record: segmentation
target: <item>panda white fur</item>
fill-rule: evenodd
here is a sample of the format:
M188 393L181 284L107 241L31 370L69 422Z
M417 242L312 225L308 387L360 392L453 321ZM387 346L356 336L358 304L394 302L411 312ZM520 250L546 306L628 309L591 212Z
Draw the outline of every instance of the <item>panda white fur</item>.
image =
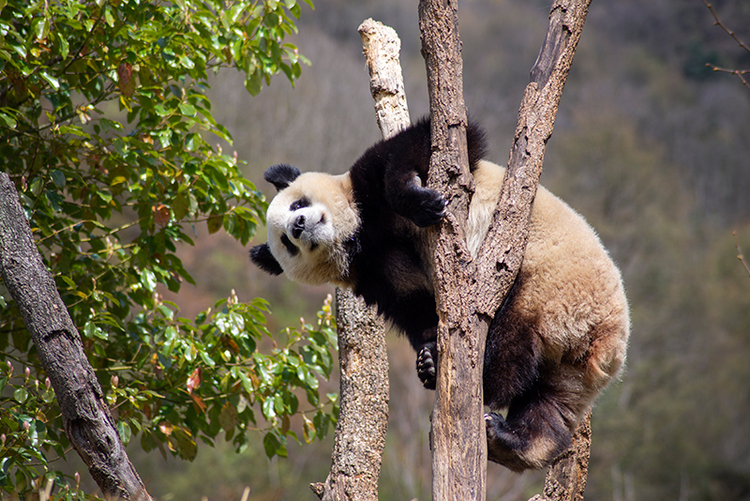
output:
M546 466L570 445L572 433L601 390L618 374L625 360L630 318L620 274L592 228L568 205L540 186L534 202L523 264L506 301L497 312L488 332L483 372L489 458L515 471ZM418 354L417 372L427 389L435 386L436 333L437 319L432 281L432 260L427 251L427 227L438 223L444 215L445 202L438 192L425 188L430 154L430 119L424 119L401 133L368 149L346 174L335 176L319 173L300 174L298 169L281 163L266 170L265 178L279 189L267 212L268 242L251 249L251 258L258 266L272 274L284 273L292 280L312 284L329 283L352 288L406 335ZM470 163L476 186L470 207L466 241L475 255L488 229L500 192L505 169L482 159L485 148L484 133L473 123L466 129ZM497 412L508 409L505 419Z

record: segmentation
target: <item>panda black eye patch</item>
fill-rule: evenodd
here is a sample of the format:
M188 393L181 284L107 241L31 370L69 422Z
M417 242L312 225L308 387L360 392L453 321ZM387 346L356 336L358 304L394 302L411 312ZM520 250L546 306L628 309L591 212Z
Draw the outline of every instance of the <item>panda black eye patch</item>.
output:
M295 256L299 251L299 250L290 240L287 236L286 234L282 234L280 239L282 244L285 246L290 255Z
M298 209L310 206L311 204L310 200L306 197L303 197L293 202L290 206L290 210L293 211L298 210Z

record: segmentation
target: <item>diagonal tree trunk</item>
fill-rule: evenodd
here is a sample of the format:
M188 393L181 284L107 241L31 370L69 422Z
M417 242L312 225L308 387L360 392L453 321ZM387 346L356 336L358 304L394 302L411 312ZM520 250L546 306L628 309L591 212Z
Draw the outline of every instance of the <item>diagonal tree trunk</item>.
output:
M72 321L55 285L53 278L45 266L35 245L14 185L6 173L0 171L0 272L5 285L21 311L26 326L30 333L45 371L50 379L61 410L66 433L103 493L110 498L138 501L150 501L151 498L127 456L99 384L84 352L80 335Z

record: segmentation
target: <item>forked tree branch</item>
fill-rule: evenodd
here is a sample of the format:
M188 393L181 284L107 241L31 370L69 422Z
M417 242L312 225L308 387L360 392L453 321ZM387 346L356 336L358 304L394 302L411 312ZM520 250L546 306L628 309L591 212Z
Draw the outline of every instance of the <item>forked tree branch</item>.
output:
M750 47L743 42L736 34L736 33L723 23L714 9L712 4L706 0L701 0L709 10L715 20L714 25L719 27L726 33L743 49L748 52L750 52ZM717 72L722 72L736 75L746 87L750 88L750 82L745 77L745 75L750 74L750 70L743 70L724 68L718 66L710 63L706 63L706 66Z
M551 136L562 92L582 30L590 0L556 0L551 8L549 27L523 98L500 201L494 215L492 227L483 244L475 264L466 251L463 225L468 213L468 196L472 189L466 154L465 128L466 123L462 92L462 71L456 0L420 0L420 25L430 93L433 152L429 185L448 195L450 215L441 226L435 250L437 303L440 322L438 330L438 384L433 419L433 499L484 499L486 451L482 403L481 372L485 339L489 322L507 294L520 267L527 239L529 216L541 173L546 144ZM589 444L588 435L584 433L581 451L585 451L586 461L575 461L583 469L560 483L570 497L585 478ZM576 485L570 483L569 478L577 478Z

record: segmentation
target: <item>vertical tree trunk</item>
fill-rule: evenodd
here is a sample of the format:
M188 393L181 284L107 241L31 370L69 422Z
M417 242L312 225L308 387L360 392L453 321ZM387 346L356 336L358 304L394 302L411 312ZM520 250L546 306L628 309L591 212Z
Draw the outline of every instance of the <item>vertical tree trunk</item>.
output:
M128 458L107 405L101 388L83 350L81 339L57 290L53 278L46 268L34 243L14 185L6 173L0 172L0 270L5 285L21 311L25 324L31 335L44 369L51 382L61 410L66 433L104 494L110 497L138 501L151 501L150 496Z
M435 283L439 318L438 339L438 374L437 393L433 415L433 499L470 500L485 498L486 434L482 417L482 392L481 373L487 329L491 319L507 294L522 263L528 232L528 222L542 167L546 143L551 136L561 95L583 27L590 0L556 0L551 10L549 28L536 62L519 111L518 122L500 200L493 217L493 224L474 262L466 250L463 222L468 215L468 197L472 189L467 162L465 132L466 119L462 93L462 71L456 0L421 0L419 8L423 55L426 61L432 121L432 155L430 173L430 186L446 194L449 202L449 215L441 226L434 253L436 272ZM586 483L579 479L573 483L560 477L569 492ZM584 480L586 460L581 473Z
M419 4L419 19L422 36L422 53L426 61L432 132L432 156L430 162L429 186L443 193L448 201L448 214L441 226L434 248L436 297L438 317L438 358L436 394L432 417L431 444L433 459L433 500L485 500L487 448L483 411L482 372L485 342L490 318L478 316L472 296L476 269L465 242L465 224L470 196L473 191L473 180L469 170L466 137L466 112L463 99L461 45L458 26L457 0L421 0Z
M340 365L340 411L335 433L331 468L325 483L314 483L309 486L323 501L378 501L377 488L387 428L389 391L388 367L383 320L378 317L374 308L369 308L348 289L336 288L338 341Z
M387 428L389 392L388 369L384 323L377 315L375 308L367 308L362 300L348 290L337 289L337 320L341 374L340 393L341 397L339 418L335 434L331 470L325 483L310 484L312 489L322 500L349 501L378 500L377 487ZM400 41L394 30L370 19L359 27L370 76L370 89L374 99L377 120L384 139L390 137L410 124L399 60Z

